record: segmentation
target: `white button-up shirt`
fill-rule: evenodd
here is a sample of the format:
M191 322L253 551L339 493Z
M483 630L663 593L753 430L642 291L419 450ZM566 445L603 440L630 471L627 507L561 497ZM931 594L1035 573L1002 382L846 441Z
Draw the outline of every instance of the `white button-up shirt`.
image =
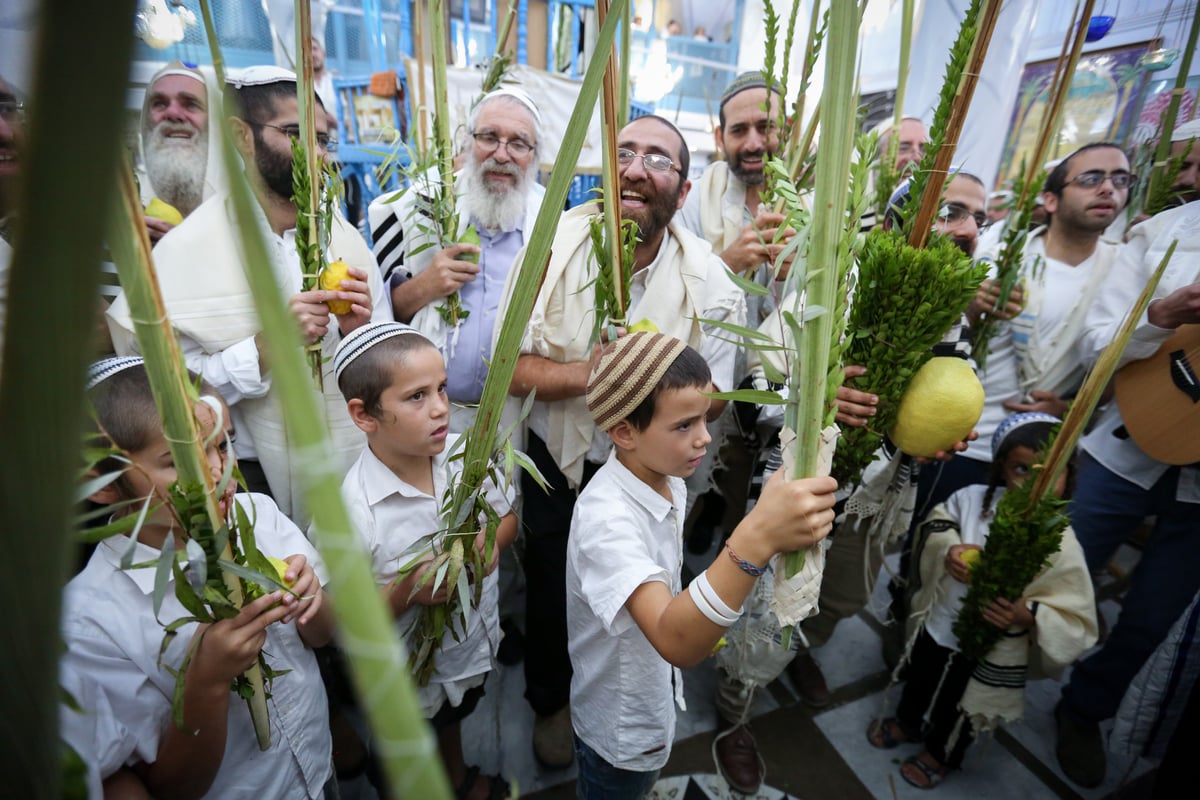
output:
M649 771L661 768L669 758L675 725L673 697L682 704L682 675L658 654L624 605L636 588L650 581L664 582L674 596L681 590L682 533L687 491L683 479L670 477L671 503L622 465L614 452L588 483L575 505L567 551L567 601L568 647L572 664L571 705L574 732L610 764L626 770Z

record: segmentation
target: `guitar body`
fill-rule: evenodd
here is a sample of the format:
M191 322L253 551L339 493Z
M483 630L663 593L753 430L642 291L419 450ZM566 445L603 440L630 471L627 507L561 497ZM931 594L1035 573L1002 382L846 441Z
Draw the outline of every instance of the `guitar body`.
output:
M1134 441L1146 454L1163 463L1175 465L1187 465L1200 462L1200 324L1183 325L1151 357L1124 365L1115 376L1115 394L1125 427Z

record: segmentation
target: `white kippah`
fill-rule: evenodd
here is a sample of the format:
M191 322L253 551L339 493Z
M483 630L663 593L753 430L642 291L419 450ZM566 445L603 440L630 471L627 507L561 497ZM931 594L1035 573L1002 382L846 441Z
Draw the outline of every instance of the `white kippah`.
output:
M1184 142L1193 139L1200 139L1200 117L1183 123L1177 126L1172 134L1171 142Z
M227 76L227 83L238 89L247 86L255 86L283 82L297 83L297 76L293 71L273 65L257 65L230 72Z
M542 118L540 112L530 95L522 89L515 86L504 86L488 93L481 98L478 105L482 106L486 102L499 97L509 97L516 100L529 110L538 126L542 126Z
M145 364L141 357L111 357L93 363L87 370L84 391L90 391L103 382L114 375L127 369Z
M375 345L383 341L400 335L413 334L429 341L425 336L412 326L396 322L373 322L355 329L340 342L333 357L335 380L339 380L344 370L356 359Z
M1042 412L1023 412L1009 415L1002 421L993 434L991 446L993 458L997 455L1005 439L1013 432L1019 428L1032 423L1040 423L1059 424L1062 420L1050 414Z

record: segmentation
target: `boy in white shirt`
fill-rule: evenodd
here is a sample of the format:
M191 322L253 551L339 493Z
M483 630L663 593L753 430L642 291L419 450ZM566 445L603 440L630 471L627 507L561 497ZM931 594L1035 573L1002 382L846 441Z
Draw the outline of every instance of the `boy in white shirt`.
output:
M413 627L420 617L420 607L447 604L446 583L434 589L434 580L424 580L437 553L446 549L445 523L441 514L447 487L453 485L464 465L463 459L448 460L457 436L449 433L449 407L444 360L434 343L409 325L386 322L367 324L344 337L335 355L334 370L352 421L367 435L368 445L345 477L342 490L350 514L371 556L374 573L410 652L417 652L424 643ZM501 776L481 775L478 767L465 765L459 727L484 694L484 684L499 642L497 563L500 551L511 543L516 533L516 519L502 490L490 486L485 497L500 521L487 574L472 579L484 581L478 608L469 609L466 631L453 632L449 616L427 684L418 686L418 696L438 738L439 750L451 783L460 798L506 798L509 787ZM415 569L400 571L416 557L421 559ZM474 543L483 551L482 533Z
M681 593L682 529L686 498L684 479L697 468L711 440L705 422L712 383L705 359L680 340L658 333L641 332L623 337L604 351L591 373L586 401L599 429L608 432L615 449L579 497L572 520L567 559L568 646L572 663L571 706L579 771L578 798L645 798L670 754L675 722L673 699L682 702L682 679L678 669L692 666L708 656L726 628L740 616L742 603L772 556L815 544L832 530L835 481L827 477L785 482L780 474L767 483L757 504L726 541L725 551Z
M119 358L98 362L89 373L88 388L101 434L124 452L126 469L120 478L96 491L91 498L104 506L131 499L117 514L138 514L148 494L155 502L133 541L123 535L101 541L84 569L65 588L62 630L67 647L62 672L86 675L96 698L94 734L104 737L120 732L122 744L99 740L76 748L95 756L95 770L106 780L128 766L153 796L184 796L262 800L266 798L321 799L332 782L332 755L326 697L312 648L328 644L334 626L321 586L324 568L314 548L267 495L235 494L232 480L218 504L227 515L236 501L253 521L257 549L287 562L291 593L274 591L246 604L237 616L206 625L187 623L163 650L163 624L192 616L169 588L156 611L154 599L155 569L123 569L122 556L131 550L134 565L157 561L169 535L181 551L185 545L167 495L177 476L141 358ZM270 749L261 752L248 709L231 691L231 682L257 661L261 650L278 675L269 688ZM229 409L204 383L194 412L205 440L209 467L220 476L232 455ZM181 725L172 720L176 670L184 667L187 656Z

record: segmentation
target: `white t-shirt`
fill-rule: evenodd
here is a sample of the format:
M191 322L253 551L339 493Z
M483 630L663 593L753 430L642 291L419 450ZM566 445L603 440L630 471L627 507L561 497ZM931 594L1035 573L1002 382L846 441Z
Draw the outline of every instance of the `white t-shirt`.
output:
M99 703L96 714L111 714L112 719L96 721L96 731L121 730L135 746L132 752L97 742L90 750L106 759L99 767L102 778L111 775L124 764L155 761L164 731L173 723L171 709L176 680L166 667L179 668L190 646L197 624L182 626L159 660L164 625L190 615L169 587L156 619L153 606L155 568L120 569L122 554L130 544L129 537L116 537L100 542L84 570L69 583L65 591L62 630L67 646L63 670L86 675L104 695L109 707L106 713ZM272 746L265 753L259 749L247 704L235 697L230 698L226 746L221 766L206 796L211 798L257 800L268 798L320 798L331 775L332 744L329 729L327 699L315 656L299 637L294 623L269 625L264 650L268 663L278 671L291 670L273 680L268 701ZM266 555L281 558L303 554L323 585L327 574L316 550L267 495L238 494L237 499L252 519L257 547ZM136 542L133 563L155 562L161 551Z
M369 552L378 585L385 586L396 578L400 568L429 549L428 537L446 528L440 513L446 488L457 479L463 465L462 458L448 463L448 457L458 436L450 435L443 452L433 457L434 494L430 495L401 480L366 447L343 481L342 494L353 522ZM427 686L417 688L426 718L431 718L448 699L452 705L459 706L466 691L481 684L492 665L492 659L499 644L498 573L494 572L485 578L479 607L469 613L466 633L456 642L448 628L435 659L436 668ZM500 489L489 485L485 493L488 502L501 518L510 511L510 501ZM420 614L415 605L395 619L400 636L406 635Z
M572 720L575 734L610 764L629 771L659 770L669 759L675 726L675 709L671 698L682 699L682 675L658 654L624 605L636 588L650 581L664 582L674 596L681 590L682 532L687 493L683 479L670 477L671 503L622 465L614 452L588 483L575 504L567 550L567 606L568 648L573 668L571 688Z

